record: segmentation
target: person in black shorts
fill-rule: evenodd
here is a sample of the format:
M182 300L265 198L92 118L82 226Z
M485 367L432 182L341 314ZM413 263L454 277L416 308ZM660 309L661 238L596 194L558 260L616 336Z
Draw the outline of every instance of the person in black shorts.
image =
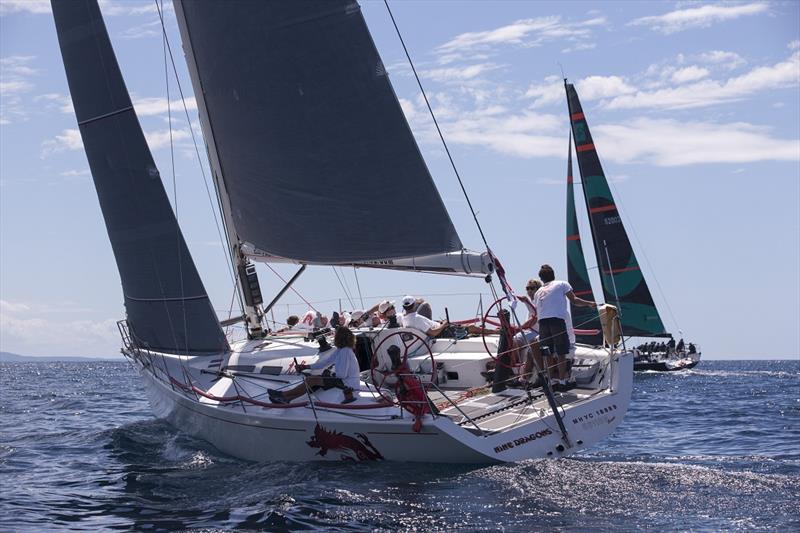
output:
M553 382L553 389L557 391L566 391L575 386L574 381L567 380L569 373L566 358L570 349L570 343L567 331L566 321L570 316L568 308L568 302L572 302L575 306L596 307L595 302L584 300L574 295L572 288L566 281L556 281L552 266L544 264L540 269L539 276L544 285L535 292L533 303L538 313L539 319L539 341L541 346L548 348L542 351L548 354L547 362ZM557 368L557 376L554 376L554 367Z

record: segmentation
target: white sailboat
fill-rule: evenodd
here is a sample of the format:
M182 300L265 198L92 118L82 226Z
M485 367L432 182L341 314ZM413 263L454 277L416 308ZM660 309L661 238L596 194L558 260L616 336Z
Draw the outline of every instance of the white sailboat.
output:
M264 307L252 261L299 263L298 275L309 265L342 265L496 277L494 255L465 251L445 209L391 87L357 3L350 0L259 2L174 2L198 107L242 300L248 339L227 340L189 253L133 109L96 0L53 0L53 12L75 111L120 276L125 302L125 319L119 322L124 353L139 371L156 416L234 456L254 461L375 460L469 463L500 462L569 455L595 444L618 427L630 403L633 355L611 349L577 348L575 372L580 387L554 394L546 380L544 388L529 390L487 385L486 373L505 341L503 335L433 340L413 329L388 327L356 331L366 363L355 401L345 403L342 389L312 390L288 403L273 403L267 391L306 383L306 375L296 372L297 365L326 357L325 331L304 335L272 335L263 327ZM416 215L409 220L387 220L378 231L349 232L352 219L374 220L384 212L398 212L412 204ZM345 202L352 216L339 216Z

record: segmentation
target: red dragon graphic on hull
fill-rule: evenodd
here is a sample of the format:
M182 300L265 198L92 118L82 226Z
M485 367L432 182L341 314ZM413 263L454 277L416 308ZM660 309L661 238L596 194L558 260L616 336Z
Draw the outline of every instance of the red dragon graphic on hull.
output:
M307 443L310 447L321 449L316 454L324 457L330 451L340 451L342 460L360 461L371 460L383 460L384 458L378 450L373 446L365 435L361 433L355 433L356 437L349 436L335 430L329 431L317 424L315 427L314 434Z

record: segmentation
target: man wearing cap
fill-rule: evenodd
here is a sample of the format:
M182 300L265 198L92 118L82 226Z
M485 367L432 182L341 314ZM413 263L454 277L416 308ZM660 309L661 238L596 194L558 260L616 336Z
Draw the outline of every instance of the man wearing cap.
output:
M403 308L405 313L402 317L402 323L404 327L413 328L423 332L429 337L436 337L442 333L449 324L446 320L440 323L432 320L418 313L415 309L418 301L412 296L405 296L402 301Z

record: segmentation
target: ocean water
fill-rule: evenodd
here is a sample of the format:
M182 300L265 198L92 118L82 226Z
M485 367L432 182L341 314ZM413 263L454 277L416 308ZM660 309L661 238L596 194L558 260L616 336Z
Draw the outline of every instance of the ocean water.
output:
M549 529L578 531L654 529L659 530L800 530L800 361L703 361L694 371L636 374L633 402L625 421L611 438L579 457L495 466L463 466L380 463L359 464L299 463L254 464L231 458L153 418L134 370L124 362L76 363L0 363L0 531L100 530L195 531L264 530L488 530L527 531Z

